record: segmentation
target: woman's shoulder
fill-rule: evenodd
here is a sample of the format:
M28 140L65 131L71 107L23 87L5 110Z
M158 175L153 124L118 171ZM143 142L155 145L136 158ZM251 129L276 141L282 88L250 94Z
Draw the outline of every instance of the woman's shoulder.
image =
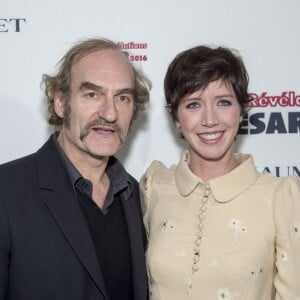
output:
M142 177L141 182L144 182L145 185L149 185L149 184L153 185L158 184L167 184L173 182L174 182L174 175L176 167L176 165L172 165L168 168L163 162L156 160L154 160L146 170L143 176Z
M174 174L176 166L174 165L167 167L164 163L160 161L154 160L146 170L140 181L140 187L142 202L142 209L144 216L145 221L155 205L157 198L152 196L152 192L160 186L170 185L171 184L175 184ZM145 225L147 230L147 226L146 221Z
M297 177L293 175L287 176L278 177L269 173L260 173L260 179L259 181L264 184L268 184L273 185L278 187L278 189L284 189L292 187L294 187L298 188L300 184L300 179Z
M273 203L277 204L282 205L286 207L290 206L293 207L296 202L298 206L300 202L300 179L295 176L291 176L277 177L268 173L267 174L261 173L258 181L256 182L255 187L257 188L266 195L272 196L272 198L276 201Z
M300 196L300 179L294 175L292 176L281 177L277 178L279 182L278 189L278 190L282 190L293 194L296 193ZM300 201L300 198L299 199Z
M236 158L239 162L240 167L245 174L249 175L249 172L252 172L253 176L257 178L257 180L255 180L255 185L265 186L266 187L284 189L289 187L290 186L298 187L300 183L300 179L294 175L278 177L268 172L260 172L256 169L253 157L251 154L240 153L236 153L235 156Z

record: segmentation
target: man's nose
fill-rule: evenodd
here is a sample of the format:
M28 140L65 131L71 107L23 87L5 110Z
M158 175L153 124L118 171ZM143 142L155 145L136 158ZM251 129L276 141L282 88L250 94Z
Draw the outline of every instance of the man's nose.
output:
M112 123L116 121L118 116L118 112L115 100L111 97L105 97L105 98L101 104L99 110L99 115L108 122Z

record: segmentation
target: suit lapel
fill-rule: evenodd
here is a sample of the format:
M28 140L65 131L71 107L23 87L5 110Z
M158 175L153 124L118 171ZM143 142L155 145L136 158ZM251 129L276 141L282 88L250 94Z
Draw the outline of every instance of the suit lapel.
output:
M135 299L147 299L147 279L145 263L144 248L143 241L144 235L142 229L142 223L140 215L134 199L131 197L139 196L134 194L128 199L123 199L122 203L128 228L130 245L132 266L133 276L134 289L134 293Z
M79 202L75 195L66 172L57 154L54 143L50 137L46 144L38 151L37 156L39 183L39 188L44 191L41 192L44 201L48 207L53 217L73 250L76 254L79 260L84 266L98 287L105 299L109 299L104 285L103 277L100 270L98 261L94 247L86 221L82 213Z

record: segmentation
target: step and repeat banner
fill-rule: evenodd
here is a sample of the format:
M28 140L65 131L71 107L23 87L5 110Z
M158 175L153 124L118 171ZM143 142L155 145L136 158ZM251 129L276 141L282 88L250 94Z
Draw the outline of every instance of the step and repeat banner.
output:
M156 0L149 1L145 0L54 0L50 1L30 0L0 0L0 124L1 130L0 163L5 162L36 151L46 140L53 130L47 125L46 112L46 105L40 85L43 73L54 73L58 61L76 41L93 37L105 37L118 42L123 51L128 52L131 60L149 76L152 81L151 102L148 109L135 123L128 140L118 155L130 172L138 179L153 159L162 160L167 166L176 163L185 144L179 137L170 118L164 107L163 80L168 64L178 52L199 44L220 45L236 49L240 52L248 69L250 80L250 90L254 98L251 109L243 121L241 129L236 141L236 151L253 154L258 170L279 176L292 175L300 176L300 55L300 0L208 0L172 0L168 1Z

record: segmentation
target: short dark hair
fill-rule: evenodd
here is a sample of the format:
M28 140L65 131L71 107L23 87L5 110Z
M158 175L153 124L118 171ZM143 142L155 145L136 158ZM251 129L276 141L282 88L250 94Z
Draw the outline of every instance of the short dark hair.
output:
M206 88L211 82L221 79L231 84L241 108L241 114L244 115L247 110L247 105L251 99L248 89L248 85L249 81L248 74L242 59L237 50L231 49L224 47L212 47L201 45L186 50L178 54L169 65L164 81L164 88L167 105L171 113L173 120L177 121L177 112L179 103L184 97L193 93L198 90Z
M49 124L53 125L60 128L64 120L56 114L54 107L54 99L57 92L61 92L65 106L68 101L71 79L71 70L75 63L88 54L101 50L112 49L124 54L131 66L134 74L134 99L135 103L134 110L133 119L135 119L140 111L145 109L149 101L149 95L151 87L151 83L149 79L129 61L127 57L121 50L116 43L110 40L102 38L94 38L81 41L75 44L62 58L59 62L58 72L54 75L43 74L42 84L44 84L46 97L48 102Z

